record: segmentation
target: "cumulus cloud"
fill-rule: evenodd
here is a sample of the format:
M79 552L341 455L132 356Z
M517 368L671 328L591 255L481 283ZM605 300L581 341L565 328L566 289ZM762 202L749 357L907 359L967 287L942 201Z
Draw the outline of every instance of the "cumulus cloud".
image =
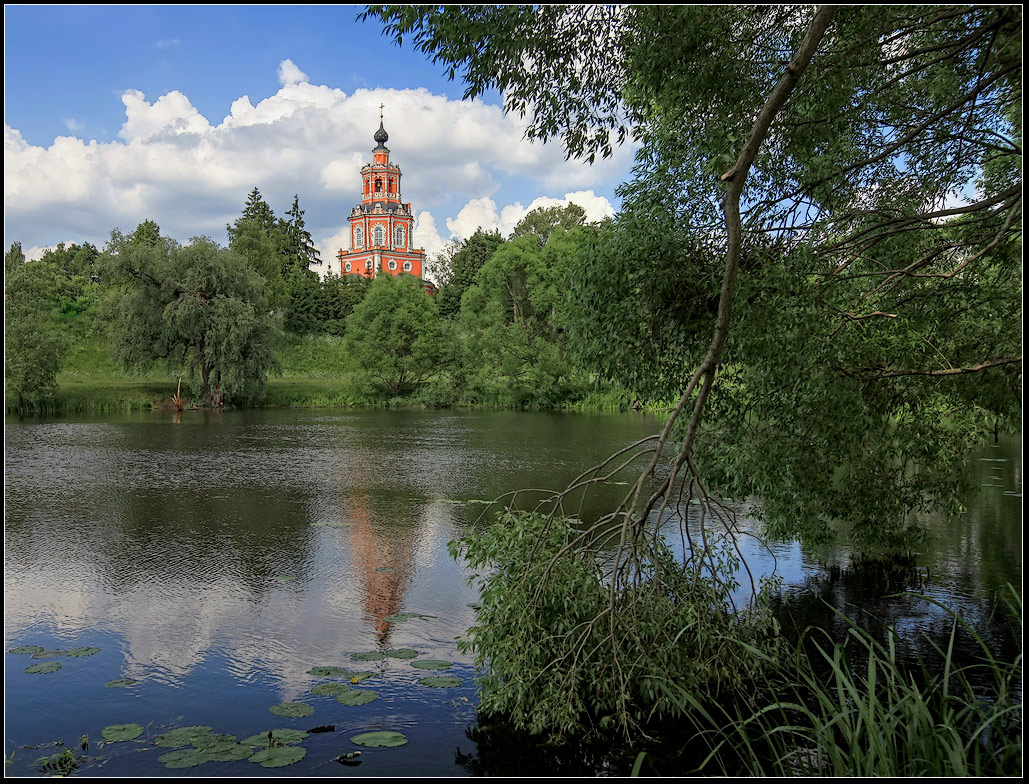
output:
M530 212L536 209L556 206L563 207L573 202L585 210L585 219L587 223L597 222L615 214L613 206L606 197L598 196L591 190L566 193L563 198L547 197L537 197L526 207L517 202L498 209L496 203L490 198L472 199L460 210L455 218L445 220L453 239L466 239L480 228L488 231L497 230L504 236L509 235L518 223Z
M293 63L291 59L286 59L280 62L277 72L279 81L281 85L290 85L308 81L308 76Z
M526 143L522 122L480 101L453 101L423 89L360 89L350 94L329 86L311 84L289 59L279 67L283 85L274 95L255 101L241 95L221 120L205 118L184 94L176 90L152 99L135 89L121 95L125 118L116 140L104 142L60 135L47 147L29 144L18 130L4 124L6 234L26 247L53 245L60 241L88 241L101 246L115 227L128 232L145 219L156 220L165 234L181 241L203 233L224 244L226 224L238 217L249 192L256 186L278 215L283 215L297 193L308 226L328 264L347 238L347 215L360 198L360 167L370 160L382 102L392 161L403 169L402 198L411 203L417 216L414 240L432 254L452 237L468 237L479 225L508 233L530 208L574 201L587 209L590 219L610 213L611 204L592 189L612 184L626 173L632 150L618 149L614 158L590 166L565 160L560 146ZM526 205L508 193L514 182L524 191L551 194Z

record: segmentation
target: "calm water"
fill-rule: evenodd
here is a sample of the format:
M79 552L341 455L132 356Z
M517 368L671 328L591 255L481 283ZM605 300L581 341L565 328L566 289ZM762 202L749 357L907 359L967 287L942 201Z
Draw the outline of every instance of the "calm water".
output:
M601 457L657 430L659 422L637 415L348 411L262 411L159 413L81 421L7 422L5 460L5 650L25 644L61 649L92 645L102 650L92 657L57 657L63 668L49 675L23 672L38 659L5 653L5 753L15 755L7 775L33 775L55 739L75 747L83 734L90 738L88 775L147 775L432 776L533 771L531 760L512 761L474 730L476 697L469 661L458 652L454 638L472 623L475 594L464 568L449 558L446 546L480 515L485 500L517 487L560 487ZM934 523L939 539L919 560L930 592L956 607L980 613L1005 582L1021 583L1021 458L1017 441L985 448L969 462L985 491L961 521ZM145 740L177 726L200 724L241 738L274 728L334 727L305 739L306 758L292 766L269 770L244 760L169 771L157 759L168 750L137 742L96 745L105 726L133 722L146 727ZM751 563L760 574L777 570L796 591L809 590L846 551L806 554L793 542L753 551ZM358 687L377 692L376 701L350 708L309 690L326 679L307 674L316 665L377 672ZM381 729L402 731L409 743L397 749L363 749L359 766L343 767L334 758L358 748L349 739L359 733ZM352 662L351 654L402 648L454 664L442 674L418 670L407 660ZM926 603L892 600L887 610L900 627L932 621L935 611ZM314 707L305 719L271 715L269 707L294 700ZM431 689L417 680L433 674L455 675L461 686ZM430 616L397 623L384 620L400 611ZM127 689L104 687L116 677L139 681Z

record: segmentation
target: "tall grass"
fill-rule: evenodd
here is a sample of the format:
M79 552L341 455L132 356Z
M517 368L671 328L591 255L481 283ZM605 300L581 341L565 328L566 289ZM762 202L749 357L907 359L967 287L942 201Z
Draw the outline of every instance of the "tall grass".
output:
M944 606L953 619L946 645L931 643L938 661L906 661L895 629L890 629L883 644L849 620L845 639L834 642L821 630L813 630L781 661L768 660L770 674L761 685L759 700L735 701L730 707L703 705L687 694L679 694L684 706L692 709L690 714L705 751L696 769L733 775L774 776L967 776L1022 775L1022 665L1020 652L1011 662L999 660L976 630ZM958 664L955 645L961 628L973 639L977 654L972 664ZM1012 587L1007 603L1009 611L1021 622L1021 598Z

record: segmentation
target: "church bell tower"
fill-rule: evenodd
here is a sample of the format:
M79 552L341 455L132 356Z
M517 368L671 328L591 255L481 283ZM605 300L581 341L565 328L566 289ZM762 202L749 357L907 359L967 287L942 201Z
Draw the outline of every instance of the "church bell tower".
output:
M373 150L373 161L361 168L362 186L361 203L353 208L349 217L351 236L351 250L340 249L337 255L341 276L358 274L367 277L374 277L385 272L394 275L407 273L422 279L426 251L412 247L413 214L410 203L403 203L401 197L401 169L389 161L390 151L385 145L389 137L384 128L380 104L380 126L372 138L378 144Z

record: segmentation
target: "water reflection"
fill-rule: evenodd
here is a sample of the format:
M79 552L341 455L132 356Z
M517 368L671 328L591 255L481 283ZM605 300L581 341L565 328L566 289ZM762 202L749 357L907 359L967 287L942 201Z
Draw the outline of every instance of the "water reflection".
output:
M322 699L312 722L350 729L401 728L410 735L409 754L384 757L368 775L454 775L456 749L470 771L507 769L508 762L487 762L508 737L484 727L468 740L476 702L469 660L458 651L454 637L472 625L475 596L464 567L451 560L446 548L483 512L482 504L453 502L490 499L516 487L562 488L584 468L657 429L657 422L640 417L466 412L185 412L57 422L7 422L5 461L5 645L97 646L104 651L47 676L25 675L23 659L7 656L7 737L14 745L91 735L116 722L203 724L243 737L268 728L268 706L288 700L312 701L310 668L322 665L349 666L351 653L411 646L422 656L450 660L465 685L451 692L417 687L418 671L395 659L377 663L379 701L354 709ZM988 450L973 466L988 493L969 505L967 520L933 520L939 543L917 557L932 590L978 608L1007 581L1021 582L1021 464L1016 443ZM848 559L847 550L807 554L794 542L753 549L750 562L760 575L774 570L807 595L829 596L838 607L863 598L860 587L828 594L815 578ZM141 775L163 771L154 755L138 754L110 760L104 775ZM317 739L326 750L289 772L338 776L340 765L320 768L339 736ZM626 489L611 485L589 498L581 513L588 520ZM133 690L104 689L104 683L122 676L141 681ZM924 608L883 607L901 620L926 614ZM384 620L400 611L433 616L397 624Z

